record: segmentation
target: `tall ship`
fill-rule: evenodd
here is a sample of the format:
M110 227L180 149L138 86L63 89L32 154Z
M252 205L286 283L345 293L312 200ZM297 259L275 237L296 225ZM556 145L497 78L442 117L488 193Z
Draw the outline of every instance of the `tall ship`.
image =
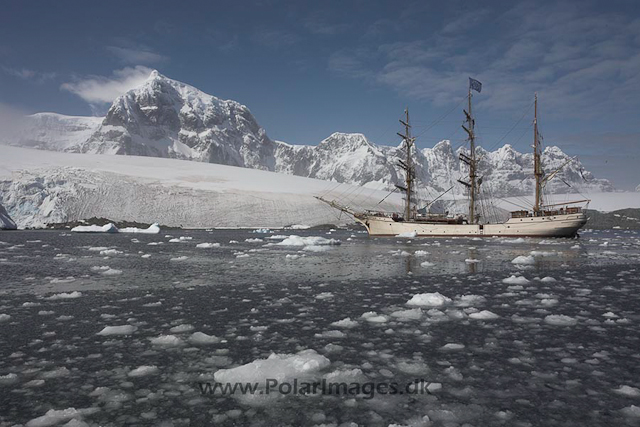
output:
M412 137L408 109L400 122L403 128L403 133L397 133L402 139L404 160L399 160L398 165L404 174L404 182L395 186L404 194L404 212L388 212L371 210L357 211L349 207L323 197L316 197L321 201L352 216L363 225L371 236L454 236L491 237L496 236L519 237L573 237L577 235L578 230L586 224L588 218L583 211L583 206L588 206L589 199L552 204L544 203L544 186L559 173L573 158L556 170L546 173L542 168L540 135L538 129L538 101L536 93L534 104L533 139L533 174L535 178L535 191L532 209L512 211L506 221L492 223L479 214L478 203L483 179L479 174L479 159L476 153L475 121L472 112L472 91L481 92L481 82L470 78L469 84L467 109L463 111L466 118L462 127L467 135L466 140L469 146L468 154L460 153L459 160L468 166L468 178L457 180L466 190L468 197L468 213L453 216L446 214L433 214L417 207L415 169L412 158L416 138Z

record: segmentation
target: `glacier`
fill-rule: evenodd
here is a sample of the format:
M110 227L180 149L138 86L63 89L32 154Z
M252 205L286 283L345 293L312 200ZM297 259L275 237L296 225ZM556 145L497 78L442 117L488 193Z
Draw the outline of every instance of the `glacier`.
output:
M172 158L264 170L385 190L389 190L402 179L397 170L397 160L403 156L401 146L376 145L361 133L334 133L315 146L297 145L271 140L247 107L235 101L220 99L154 71L143 84L130 90L115 100L104 118L64 116L52 113L40 113L27 117L22 133L0 137L1 143L52 150L94 154L117 154ZM508 144L494 151L476 148L486 190L498 197L531 195L535 184L532 174L533 154L519 152ZM456 193L462 194L463 190L456 182L468 173L457 159L464 148L454 149L450 141L444 140L434 146L413 152L417 185L433 196L453 186ZM577 159L567 165L547 187L550 193L604 192L615 190L608 180L596 178ZM557 147L549 145L542 154L543 165L550 173L571 158Z
M121 156L56 152L5 146L0 157L0 204L5 206L19 228L40 228L52 223L61 223L96 217L108 218L113 221L134 220L149 223L161 223L168 226L190 228L227 227L279 228L296 224L310 226L322 224L345 224L353 220L314 198L321 195L331 198L340 198L345 193L351 193L352 206L374 206L388 193L345 184L334 190L336 183L262 170L174 159L134 156ZM385 202L389 206L397 206L401 201L399 195L394 194Z

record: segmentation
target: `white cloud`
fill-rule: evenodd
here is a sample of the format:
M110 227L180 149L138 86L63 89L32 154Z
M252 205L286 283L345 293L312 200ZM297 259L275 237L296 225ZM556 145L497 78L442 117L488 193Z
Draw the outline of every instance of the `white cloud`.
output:
M476 98L477 106L494 111L508 111L529 103L534 91L540 92L546 111L553 116L589 118L637 108L640 103L640 76L637 72L640 62L638 30L640 21L620 14L600 13L572 4L559 3L541 8L532 2L520 1L504 12L497 8L491 12L484 10L474 16L470 27L467 14L450 21L424 39L389 43L368 48L369 55L365 61L359 51L342 49L329 58L329 69L347 77L358 78L392 88L403 97L427 100L437 105L454 104L465 94L468 75L477 78L485 84L482 94Z
M113 46L107 46L106 49L125 63L130 64L153 64L167 61L168 57L154 52L149 49L143 48L129 48Z
M127 67L121 70L115 70L111 77L93 76L70 83L64 83L60 88L66 90L80 97L91 104L111 103L119 96L131 89L140 86L143 82L147 80L152 70L144 66L139 65L135 67Z
M2 69L5 73L18 78L29 81L33 81L37 83L43 83L56 77L56 73L50 72L41 72L25 68L19 68L7 67L3 66Z

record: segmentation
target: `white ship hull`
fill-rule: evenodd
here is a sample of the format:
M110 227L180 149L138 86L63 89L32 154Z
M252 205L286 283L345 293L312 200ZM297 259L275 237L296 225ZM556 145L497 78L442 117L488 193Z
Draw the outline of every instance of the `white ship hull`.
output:
M418 236L430 236L434 237L447 236L462 236L487 237L496 236L519 237L574 237L580 228L586 224L587 218L583 212L573 214L517 218L512 218L504 223L494 224L461 224L433 223L418 221L395 221L391 218L380 216L359 215L355 218L364 225L371 236L394 236L414 233Z

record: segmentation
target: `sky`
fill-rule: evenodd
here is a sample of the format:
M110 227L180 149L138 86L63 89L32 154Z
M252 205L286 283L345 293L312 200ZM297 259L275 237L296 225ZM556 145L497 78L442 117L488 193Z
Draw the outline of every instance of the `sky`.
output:
M640 185L640 3L634 0L529 1L329 1L110 1L106 2L9 0L0 3L0 114L50 111L70 115L104 115L114 98L143 81L152 69L215 96L245 103L271 138L295 144L316 144L334 132L361 132L377 144L398 145L399 118L408 107L419 148L429 147L446 138L455 146L463 144L462 114L469 76L483 82L482 92L472 96L480 145L491 150L508 142L520 151L531 150L534 92L539 94L539 126L546 145L556 145L577 158L598 177L610 179L617 188L630 190Z

